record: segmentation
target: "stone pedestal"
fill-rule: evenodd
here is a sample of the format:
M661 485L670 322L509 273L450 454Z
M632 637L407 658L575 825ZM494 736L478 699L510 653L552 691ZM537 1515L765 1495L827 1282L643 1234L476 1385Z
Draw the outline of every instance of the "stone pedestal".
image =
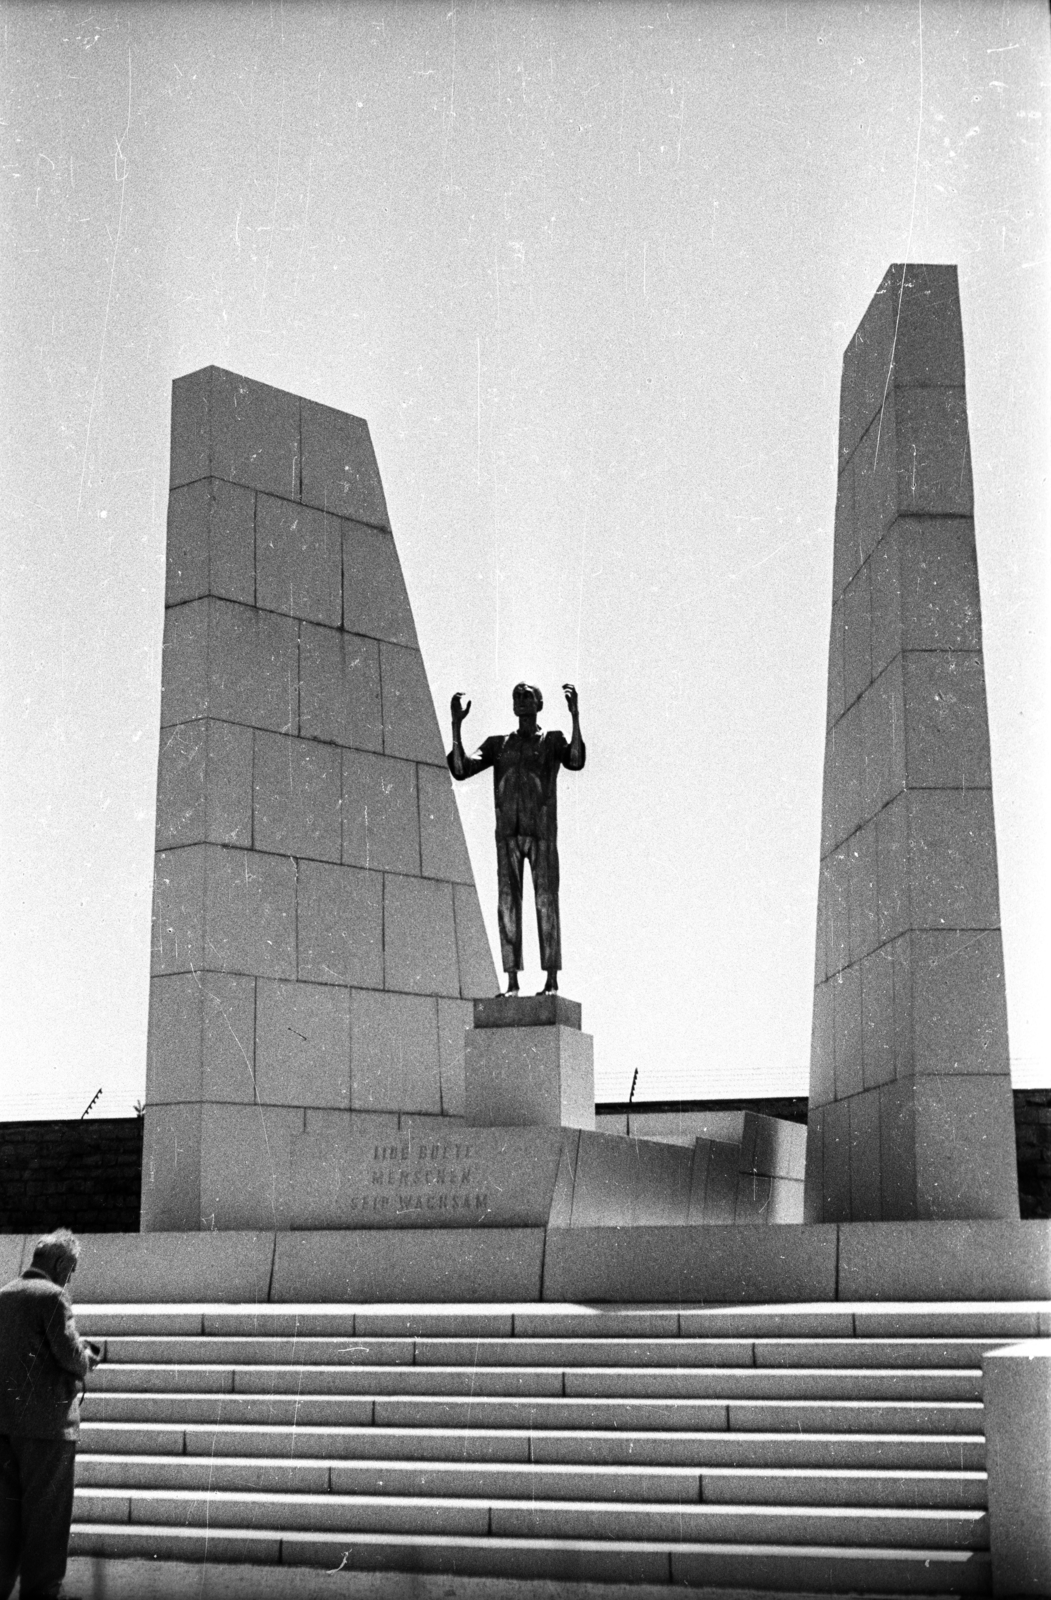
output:
M595 1129L593 1049L592 1037L581 1032L581 1005L556 994L531 997L502 997L474 1002L474 1025L464 1040L466 1119L469 1126L490 1127L532 1126Z
M1039 1339L983 1353L982 1362L993 1594L998 1596L1051 1595L1051 1341Z
M1011 1219L1019 1215L972 483L965 394L962 325L955 267L918 265L890 268L845 353L842 380L806 1184L808 1221Z

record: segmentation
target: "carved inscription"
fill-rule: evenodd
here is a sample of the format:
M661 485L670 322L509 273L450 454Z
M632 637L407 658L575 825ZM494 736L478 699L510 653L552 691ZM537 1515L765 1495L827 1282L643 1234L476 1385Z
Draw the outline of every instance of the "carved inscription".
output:
M481 1220L489 1210L484 1171L478 1160L476 1146L466 1139L416 1140L405 1137L390 1143L375 1143L369 1168L367 1191L349 1197L349 1211L359 1216L396 1217L420 1214L456 1216L458 1223Z

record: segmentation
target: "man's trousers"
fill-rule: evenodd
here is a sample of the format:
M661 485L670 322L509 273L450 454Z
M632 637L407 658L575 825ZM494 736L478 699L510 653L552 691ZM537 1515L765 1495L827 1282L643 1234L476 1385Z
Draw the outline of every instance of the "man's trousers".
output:
M65 1572L73 1503L76 1442L64 1439L40 1439L0 1434L0 1600L7 1600L17 1577L21 1577L20 1595L26 1600L58 1595Z
M498 919L503 969L509 973L522 970L522 911L524 862L529 861L532 876L536 909L541 968L548 972L561 969L561 950L558 894L559 888L559 861L556 841L527 836L496 839L498 880Z

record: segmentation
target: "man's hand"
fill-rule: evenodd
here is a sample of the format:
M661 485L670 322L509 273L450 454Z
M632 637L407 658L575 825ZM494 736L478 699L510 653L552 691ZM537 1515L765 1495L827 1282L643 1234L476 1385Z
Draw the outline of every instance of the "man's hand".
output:
M578 713L578 693L574 685L566 683L562 685L565 696L566 702L572 716L576 717Z
M450 704L450 709L454 733L456 735L470 710L472 702L468 699L464 705L464 696L462 692L457 692L452 697Z

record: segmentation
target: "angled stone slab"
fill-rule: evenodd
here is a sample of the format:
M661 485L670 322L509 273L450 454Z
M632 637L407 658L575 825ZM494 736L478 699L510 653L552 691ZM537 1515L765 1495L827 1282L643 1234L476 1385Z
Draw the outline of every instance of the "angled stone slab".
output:
M210 365L173 382L171 456L171 488L211 476L296 501L300 498L300 397Z

